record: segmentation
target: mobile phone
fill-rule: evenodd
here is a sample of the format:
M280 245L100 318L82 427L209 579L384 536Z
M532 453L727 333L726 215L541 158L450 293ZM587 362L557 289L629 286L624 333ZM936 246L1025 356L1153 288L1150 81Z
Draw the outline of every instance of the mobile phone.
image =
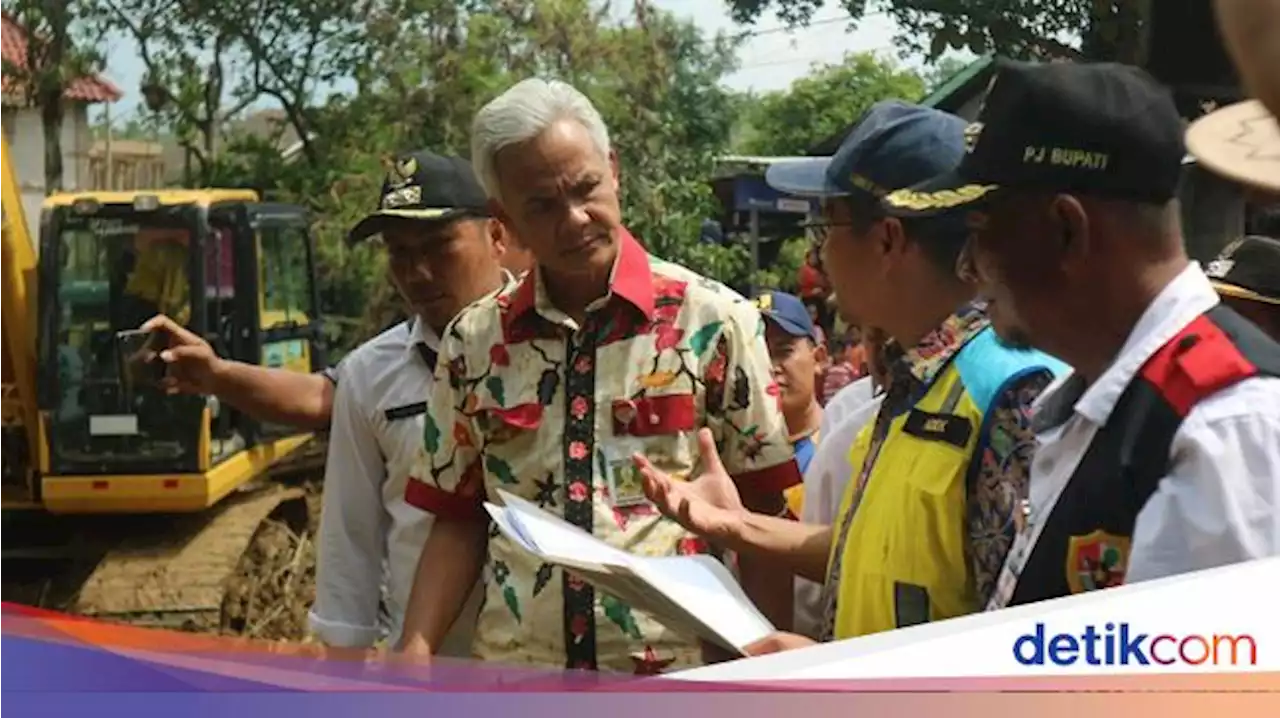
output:
M116 342L122 383L130 387L156 384L165 376L166 367L158 355L167 345L167 335L161 332L138 330L124 330L116 333Z

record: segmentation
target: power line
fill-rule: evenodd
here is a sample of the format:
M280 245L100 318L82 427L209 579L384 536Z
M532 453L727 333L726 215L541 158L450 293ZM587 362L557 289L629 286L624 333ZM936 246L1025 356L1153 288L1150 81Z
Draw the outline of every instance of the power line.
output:
M812 27L822 26L832 24L839 22L846 22L852 18L845 13L844 15L820 20L816 20L806 24L794 27L785 25L758 30L751 30L743 31L732 36L736 39L743 39L779 33L791 33L800 32Z
M811 28L855 20L850 14L843 13L837 16L815 20L794 26L784 25L756 30L747 30L730 36L735 39L747 39L755 37L780 33L799 33ZM864 20L887 14L887 11L876 11L859 16L856 20Z
M802 63L809 63L831 61L842 59L845 55L853 53L874 53L894 49L894 45L887 45L857 50L844 48L839 50L838 54L826 53L820 55L755 62L739 66L735 72L757 68L787 65Z

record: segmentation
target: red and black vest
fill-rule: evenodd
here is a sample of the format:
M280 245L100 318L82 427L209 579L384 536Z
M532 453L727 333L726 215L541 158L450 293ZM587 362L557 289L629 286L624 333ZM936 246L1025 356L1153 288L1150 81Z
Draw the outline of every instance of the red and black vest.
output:
M1019 576L1009 605L1025 604L1123 583L1130 540L1137 516L1169 469L1171 444L1182 421L1199 401L1253 376L1280 376L1280 344L1221 303L1195 320L1161 348L1146 363L1124 391L1104 426L1099 430L1053 508Z

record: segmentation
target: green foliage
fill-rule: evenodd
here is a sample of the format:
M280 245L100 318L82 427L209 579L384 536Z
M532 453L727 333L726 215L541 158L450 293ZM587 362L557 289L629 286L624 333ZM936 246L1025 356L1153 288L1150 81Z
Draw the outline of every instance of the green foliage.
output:
M754 286L772 288L798 295L798 273L805 260L811 246L811 241L803 236L784 240L776 261L766 268L762 268L753 275Z
M733 18L740 23L754 23L770 11L785 23L798 26L809 22L817 11L826 6L843 8L851 17L851 23L872 14L889 16L899 28L898 42L904 49L923 52L933 61L950 49L968 50L980 55L990 53L1019 58L1063 58L1139 62L1141 58L1141 36L1149 2L1101 2L1094 0L940 0L929 2L906 0L726 0ZM1079 47L1062 42L1060 38L1082 38Z
M302 140L303 152L313 160L311 104L318 87L346 77L360 53L363 19L354 5L340 0L264 0L246 5L208 0L176 3L171 0L81 0L95 4L98 25L132 39L146 71L140 89L147 107L195 161L184 177L187 184L206 184L216 170L226 123L256 103L268 98L283 111L287 123Z
M307 109L313 152L282 163L274 143L245 137L228 141L204 176L220 185L257 187L273 199L303 203L314 209L323 311L331 315L366 314L360 326L345 325L340 337L344 345L381 328L400 310L376 247L346 247L345 232L377 204L379 188L391 157L399 151L422 148L468 156L470 121L478 108L515 82L533 74L564 79L588 94L604 116L621 163L623 211L628 227L655 254L731 284L745 284L751 272L748 249L699 244L701 220L719 213L707 182L714 158L725 151L739 108L738 99L719 83L735 67L735 40L707 36L691 24L641 5L624 23L610 20L599 3L583 0L478 0L463 4L439 0L389 1L372 3L356 54L334 59L356 90Z
M44 184L47 192L62 190L64 173L61 140L66 103L63 94L75 79L95 73L101 66L102 58L99 48L103 36L85 20L93 15L95 8L92 0L14 0L3 3L3 11L25 32L26 52L19 63L3 62L3 73L10 83L9 94L40 110L44 150Z
M969 61L963 60L955 56L946 56L936 61L924 75L924 80L927 94L934 92L953 77L963 71L970 65Z
M848 54L841 63L819 67L807 76L797 80L786 90L764 94L752 105L746 120L748 127L740 140L742 153L760 155L801 155L814 145L846 128L877 101L894 98L913 102L924 95L924 82L914 71L899 68L893 61L867 53Z

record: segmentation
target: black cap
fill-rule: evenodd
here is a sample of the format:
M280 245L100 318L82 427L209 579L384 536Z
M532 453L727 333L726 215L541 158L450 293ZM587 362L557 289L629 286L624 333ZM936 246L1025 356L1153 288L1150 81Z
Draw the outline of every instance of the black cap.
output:
M1216 289L1221 295L1271 304L1280 305L1280 240L1261 236L1246 236L1231 243L1207 266L1206 271Z
M977 121L966 132L967 153L956 170L885 197L885 210L897 216L921 216L979 202L1001 187L1037 189L1121 200L1162 203L1175 197L1184 156L1183 123L1169 91L1138 67L1108 63L1081 64L1064 62L1040 64L1001 61Z
M469 162L457 156L442 156L425 150L399 156L384 182L378 210L361 220L349 233L347 241L356 242L382 232L389 217L437 222L450 220L465 216L489 217L486 194L479 183Z

